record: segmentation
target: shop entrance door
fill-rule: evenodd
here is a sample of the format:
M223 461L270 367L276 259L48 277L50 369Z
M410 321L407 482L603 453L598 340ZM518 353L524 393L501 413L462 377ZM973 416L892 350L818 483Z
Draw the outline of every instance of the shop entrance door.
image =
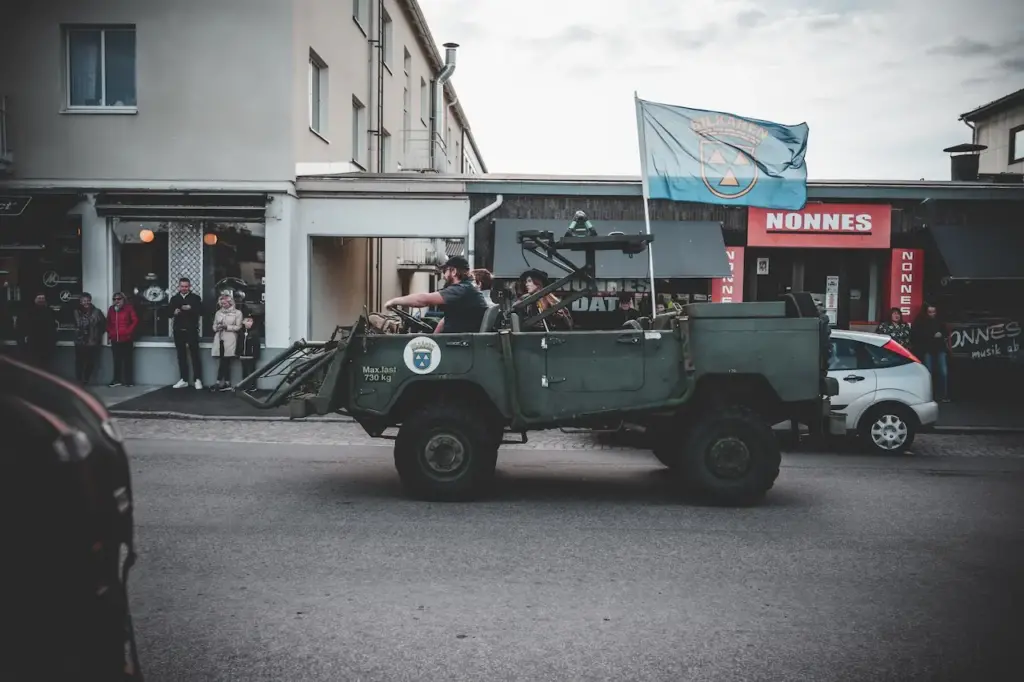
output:
M746 287L745 300L757 302L776 301L793 285L793 251L786 249L760 248L747 248L744 267L745 281L749 283ZM767 258L767 274L758 274L758 261Z

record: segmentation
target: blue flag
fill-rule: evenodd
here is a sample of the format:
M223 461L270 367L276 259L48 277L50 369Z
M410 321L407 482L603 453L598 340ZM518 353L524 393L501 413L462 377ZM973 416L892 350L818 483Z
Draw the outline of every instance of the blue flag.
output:
M636 98L638 128L643 178L648 198L726 205L754 206L771 209L800 210L805 206L807 197L805 156L809 129L806 123L790 126L718 112L694 109L646 101Z

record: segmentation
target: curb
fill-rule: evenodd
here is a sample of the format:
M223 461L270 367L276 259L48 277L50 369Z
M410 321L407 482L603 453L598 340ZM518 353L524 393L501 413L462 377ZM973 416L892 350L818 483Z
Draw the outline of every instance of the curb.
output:
M200 415L188 413L168 411L145 411L119 410L108 408L108 412L112 417L127 419L177 420L194 421L234 421L257 422L330 422L355 423L352 418L340 415L334 416L312 416L297 420L286 416L246 416Z
M943 435L979 435L983 434L992 435L1001 435L1024 434L1024 427L979 426L935 426L924 433L933 433Z

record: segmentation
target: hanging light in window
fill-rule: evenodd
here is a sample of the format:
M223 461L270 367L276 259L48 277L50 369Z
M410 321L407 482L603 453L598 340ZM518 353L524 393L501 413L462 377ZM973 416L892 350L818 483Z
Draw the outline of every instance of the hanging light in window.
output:
M142 229L139 233L139 239L144 243L148 243L152 242L155 238L154 231L147 229Z
M218 238L216 234L212 233L206 233L203 237L203 241L205 245L209 246L213 246L217 244Z

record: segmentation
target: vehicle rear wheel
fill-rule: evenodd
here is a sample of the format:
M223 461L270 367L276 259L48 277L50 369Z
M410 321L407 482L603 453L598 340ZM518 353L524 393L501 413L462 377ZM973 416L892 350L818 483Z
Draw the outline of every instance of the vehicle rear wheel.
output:
M862 417L858 425L860 439L869 450L876 454L891 455L902 454L911 447L916 436L917 421L913 411L902 405L894 403L887 403L870 408Z
M464 405L438 404L425 406L408 417L400 427L394 450L395 465L404 488L411 495L417 498L438 501L463 501L477 497L491 481L495 471L497 452L493 436L480 416Z
M772 487L779 474L781 454L778 442L770 426L755 412L745 407L729 407L705 416L695 423L686 440L677 470L685 486L698 495L717 503L740 506L759 502Z
M680 419L668 419L664 418L652 422L648 424L645 436L647 444L658 461L666 467L673 470L677 469L681 461L682 450L687 434Z

